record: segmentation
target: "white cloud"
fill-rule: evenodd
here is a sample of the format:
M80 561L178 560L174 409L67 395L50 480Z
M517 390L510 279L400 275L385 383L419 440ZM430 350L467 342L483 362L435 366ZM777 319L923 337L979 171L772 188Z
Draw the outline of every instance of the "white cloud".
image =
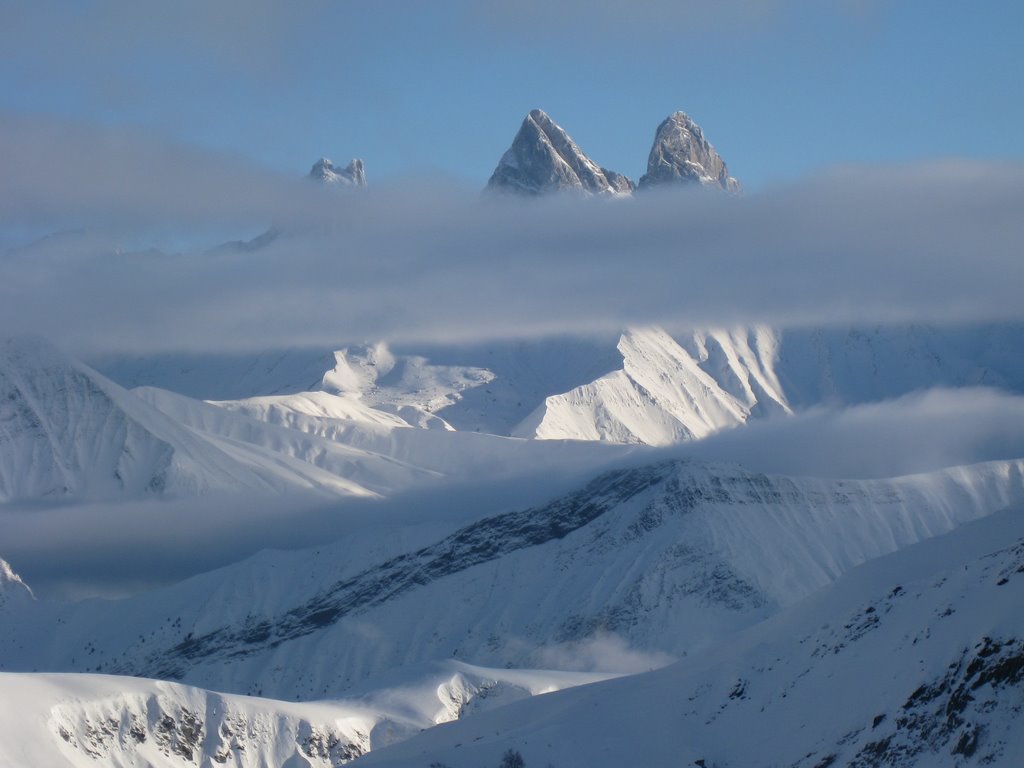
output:
M420 180L371 189L367 195L337 195L299 178L281 178L232 159L122 133L11 119L0 121L0 158L7 174L0 195L0 219L13 228L90 227L85 240L70 235L6 253L0 261L0 325L8 332L39 332L76 351L181 349L220 350L332 344L361 339L444 340L612 330L640 322L678 327L758 321L784 326L865 321L949 321L1020 318L1024 235L1024 165L940 161L907 167L843 169L738 199L699 191L644 195L628 201L552 199L537 201L483 199L477 191ZM226 250L166 256L155 253L111 252L98 244L98 234L125 243L169 238L174 242L229 232L255 234L273 223L284 233L274 244L257 251Z

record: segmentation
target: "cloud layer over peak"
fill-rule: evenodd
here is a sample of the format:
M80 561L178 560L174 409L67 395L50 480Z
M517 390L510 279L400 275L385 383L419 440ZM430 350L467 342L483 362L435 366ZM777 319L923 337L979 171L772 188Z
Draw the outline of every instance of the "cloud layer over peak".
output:
M631 324L658 323L673 327L762 322L783 326L860 322L996 320L1022 317L1019 286L1024 284L1024 165L951 160L896 167L845 168L739 198L693 190L646 194L618 202L551 197L535 201L484 198L475 190L424 178L373 188L366 194L338 194L299 177L287 179L231 158L131 135L50 122L0 119L1 164L8 171L0 195L0 217L9 230L66 231L5 253L0 260L0 324L10 333L37 332L77 350L225 350L334 344L361 339L451 340L615 330ZM138 244L192 242L256 234L273 225L280 235L258 248L226 247L166 254Z

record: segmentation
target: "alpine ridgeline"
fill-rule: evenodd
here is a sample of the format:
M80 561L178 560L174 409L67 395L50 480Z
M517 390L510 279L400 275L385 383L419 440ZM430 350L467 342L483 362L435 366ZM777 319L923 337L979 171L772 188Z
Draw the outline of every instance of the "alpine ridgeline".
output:
M321 158L312 167L309 174L310 178L325 183L343 186L366 187L366 180L363 162L361 159L354 159L344 168L338 168L329 158Z
M740 182L729 175L726 164L705 137L701 127L682 111L677 111L664 120L657 129L653 145L649 155L646 174L641 177L638 185L641 190L666 185L699 183L704 186L717 186L731 193L738 193L741 189Z
M585 195L629 195L636 187L628 177L598 166L586 155L565 131L540 109L534 109L525 118L509 149L502 156L487 185L487 190L533 195L565 190L576 191Z

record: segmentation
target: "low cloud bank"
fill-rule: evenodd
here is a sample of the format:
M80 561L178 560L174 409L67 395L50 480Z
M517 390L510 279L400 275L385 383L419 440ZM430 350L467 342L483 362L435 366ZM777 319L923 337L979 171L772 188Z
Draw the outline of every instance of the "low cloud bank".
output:
M672 328L757 322L786 326L857 322L998 320L1024 317L1018 286L1024 284L1024 165L950 161L887 169L844 169L738 199L696 190L644 195L621 201L550 199L539 201L484 198L475 190L414 180L351 195L251 168L238 160L134 137L0 119L5 184L0 192L0 217L11 230L87 228L8 251L0 258L0 326L10 333L38 332L80 353L120 350L229 350L321 345L380 338L402 341L472 340L617 330L629 324L656 323ZM256 248L236 246L171 254L129 248L125 243L188 242L230 231L254 236L273 224L280 235ZM55 161L44 150L51 142L75 148Z
M366 542L398 536L411 547L428 545L469 521L511 510L540 504L580 486L601 469L593 466L584 471L577 465L558 472L524 473L497 480L487 478L416 489L385 499L333 499L298 493L286 495L220 494L190 498L89 502L38 501L0 505L0 553L41 598L119 597L157 587L236 562L265 549L304 549L351 536Z
M481 481L419 490L381 501L351 500L325 502L322 498L305 496L261 497L226 495L177 500L8 506L0 511L0 552L41 596L120 595L158 586L237 561L266 548L293 549L317 546L346 536L388 537L399 531L409 546L424 546L474 519L539 504L579 487L603 468L563 470L553 465L546 471L499 481ZM610 466L639 465L680 457L739 464L766 473L843 478L888 477L983 461L1024 457L1024 398L986 389L924 391L889 401L838 409L814 409L793 417L756 422L699 442L662 449L645 449ZM612 670L614 665L598 663L598 649L561 649L594 662L588 669ZM647 658L634 660L640 668L653 662ZM614 644L603 649L613 658Z
M613 633L600 633L584 640L542 647L534 653L533 662L540 668L592 672L604 672L624 674L635 674L663 667L677 660L666 653L642 651L631 647L625 639Z
M887 401L840 408L814 408L794 416L753 422L699 442L665 449L670 453L712 461L737 463L767 473L838 478L884 478L994 460L1024 458L1024 397L984 388L932 389Z

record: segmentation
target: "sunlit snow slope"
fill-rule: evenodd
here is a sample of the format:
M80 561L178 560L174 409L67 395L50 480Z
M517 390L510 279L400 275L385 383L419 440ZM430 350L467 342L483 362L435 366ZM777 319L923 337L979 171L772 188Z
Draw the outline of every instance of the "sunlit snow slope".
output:
M111 498L158 494L192 494L213 491L260 491L313 490L336 494L367 495L368 491L357 484L304 462L229 440L210 440L157 410L139 398L38 339L11 339L0 342L0 501L42 497Z
M661 444L700 437L765 416L778 415L812 406L874 402L933 387L983 386L1024 393L1024 364L1018 352L1024 342L1024 327L1013 324L938 327L910 325L779 330L758 326L669 333L657 328L633 328L616 339L564 337L471 345L407 345L394 349L382 344L347 347L334 353L293 351L244 357L202 358L170 355L99 360L101 368L126 386L146 384L218 401L261 395L292 395L311 389L345 397L345 408L362 408L360 418L379 419L381 410L399 416L410 425L523 436ZM272 420L291 404L250 402L244 406L253 416L262 410Z

